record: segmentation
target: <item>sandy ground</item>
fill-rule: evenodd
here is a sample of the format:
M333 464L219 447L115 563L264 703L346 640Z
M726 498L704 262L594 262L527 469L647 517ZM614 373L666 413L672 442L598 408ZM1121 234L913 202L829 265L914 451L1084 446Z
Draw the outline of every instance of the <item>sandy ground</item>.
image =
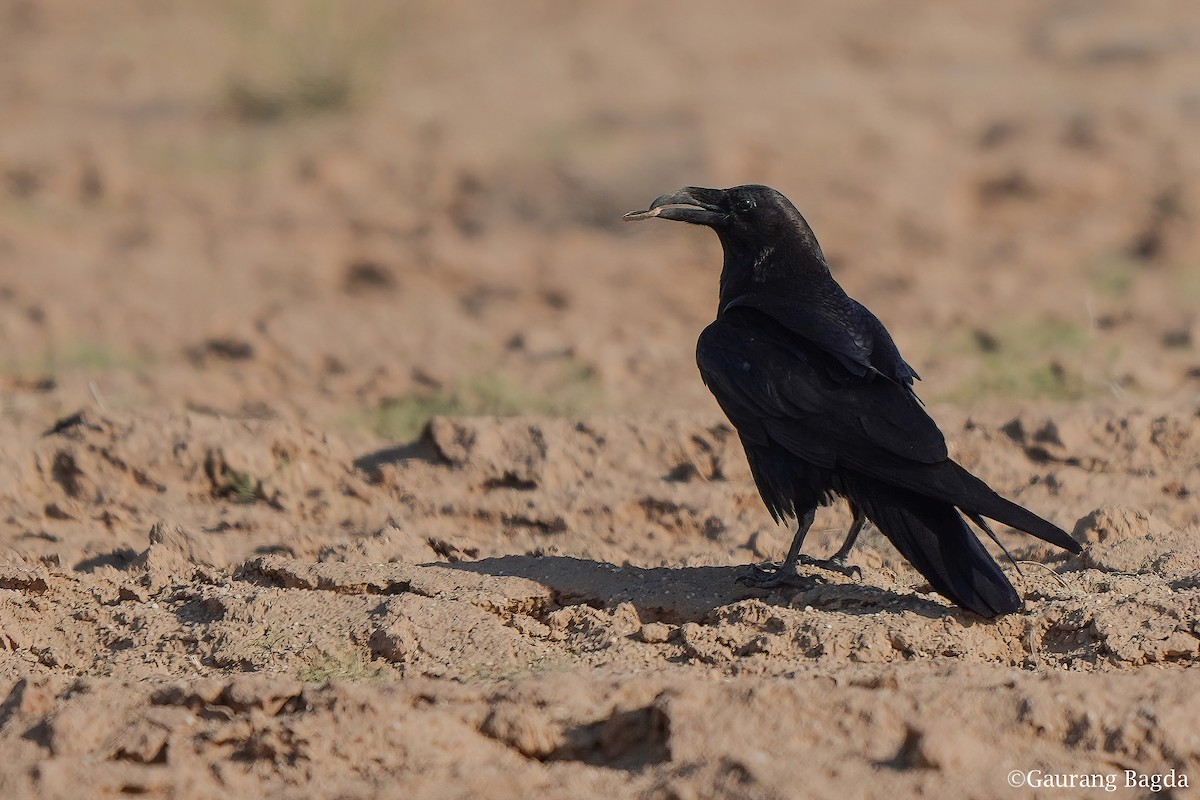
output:
M1200 797L1200 382L1200 7L1193 3L707 3L265 3L0 2L0 797L610 797L671 798L1151 796L1156 775L1187 782L1157 796ZM1005 530L1026 610L990 623L950 607L873 531L854 554L861 578L818 572L807 591L755 591L736 582L749 564L781 557L790 538L761 508L737 440L694 372L693 340L713 314L720 249L709 232L668 224L621 225L619 217L673 187L768 182L792 197L811 221L842 283L891 327L958 459L1001 491L1072 531L1086 549L1073 559ZM849 519L839 507L820 514L810 551L832 550Z

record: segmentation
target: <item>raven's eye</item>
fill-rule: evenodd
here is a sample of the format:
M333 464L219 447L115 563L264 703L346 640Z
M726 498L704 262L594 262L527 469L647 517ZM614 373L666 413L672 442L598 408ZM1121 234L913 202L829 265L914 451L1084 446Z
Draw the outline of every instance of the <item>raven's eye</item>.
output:
M755 208L755 201L751 198L745 197L747 198L742 198L736 201L736 209L741 212L748 212Z

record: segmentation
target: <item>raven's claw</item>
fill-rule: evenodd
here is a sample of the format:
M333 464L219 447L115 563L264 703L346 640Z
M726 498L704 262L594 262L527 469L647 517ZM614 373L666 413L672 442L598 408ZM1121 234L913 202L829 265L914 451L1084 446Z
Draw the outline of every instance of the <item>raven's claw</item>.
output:
M835 572L860 581L863 576L860 566L848 564L846 556L835 556L828 559L816 559L801 555L801 563L829 571Z

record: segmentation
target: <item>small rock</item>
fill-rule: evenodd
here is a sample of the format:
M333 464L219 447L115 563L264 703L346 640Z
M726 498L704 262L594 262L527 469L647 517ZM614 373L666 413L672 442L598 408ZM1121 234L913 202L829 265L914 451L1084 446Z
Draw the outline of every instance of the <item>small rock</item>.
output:
M638 634L640 640L646 643L664 643L669 640L672 630L670 626L664 623L658 622L653 622L642 625Z
M1087 547L1082 555L1084 565L1089 568L1110 572L1127 573L1147 573L1159 575L1168 580L1179 580L1193 577L1200 573L1200 529L1196 526L1174 531L1167 530L1161 525L1160 529L1141 537L1096 543Z
M612 625L614 633L621 636L628 636L641 629L641 622L636 608L631 602L621 602L612 612Z
M910 769L959 770L968 760L968 753L972 746L970 740L963 737L959 729L943 721L939 723L932 722L920 728L909 727L895 761L901 766Z
M179 706L198 708L216 703L226 688L226 682L216 677L204 677L185 681L181 681L161 687L151 695L151 702L156 705Z
M561 741L560 734L541 711L531 706L521 705L508 701L502 701L493 708L480 728L481 733L513 748L529 758L542 758L557 749Z
M246 676L236 676L222 692L221 699L223 703L238 712L252 708L261 708L267 715L275 716L287 702L299 696L303 690L303 684L297 680L279 677Z
M159 763L165 762L169 734L167 729L156 721L148 719L140 719L121 732L111 749L110 758L144 764Z
M346 268L343 280L343 289L349 294L362 294L375 291L394 289L398 283L391 268L374 260L362 258L351 262Z
M370 638L369 645L372 655L383 658L392 663L405 663L411 660L419 650L419 644L410 624L403 620L398 620L387 625L376 629Z
M194 574L199 567L219 565L224 559L224 546L214 541L213 536L201 540L179 525L160 520L152 525L148 535L149 546L133 560L132 567L152 577L150 589L154 590L170 576L189 576Z
M1115 506L1108 506L1095 509L1076 523L1071 536L1083 544L1098 543L1109 543L1122 540L1138 538L1155 533L1163 533L1170 529L1144 510Z
M680 640L688 654L703 663L712 664L720 664L727 663L733 660L733 652L720 639L718 634L713 628L701 625L690 621L679 628Z
M187 354L190 361L198 367L214 361L244 361L253 360L255 353L254 347L249 341L231 336L210 338L199 344L188 349Z

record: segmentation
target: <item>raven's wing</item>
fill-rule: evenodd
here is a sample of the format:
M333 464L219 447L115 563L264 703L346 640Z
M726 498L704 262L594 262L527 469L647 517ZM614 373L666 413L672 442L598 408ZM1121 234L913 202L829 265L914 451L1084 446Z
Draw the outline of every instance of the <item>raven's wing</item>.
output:
M697 362L703 379L741 434L763 445L770 440L811 463L829 468L839 464L894 482L892 473L907 467L945 462L948 457L944 436L908 389L873 373L859 375L846 371L836 356L779 325L772 317L749 308L731 308L702 332L697 345Z

